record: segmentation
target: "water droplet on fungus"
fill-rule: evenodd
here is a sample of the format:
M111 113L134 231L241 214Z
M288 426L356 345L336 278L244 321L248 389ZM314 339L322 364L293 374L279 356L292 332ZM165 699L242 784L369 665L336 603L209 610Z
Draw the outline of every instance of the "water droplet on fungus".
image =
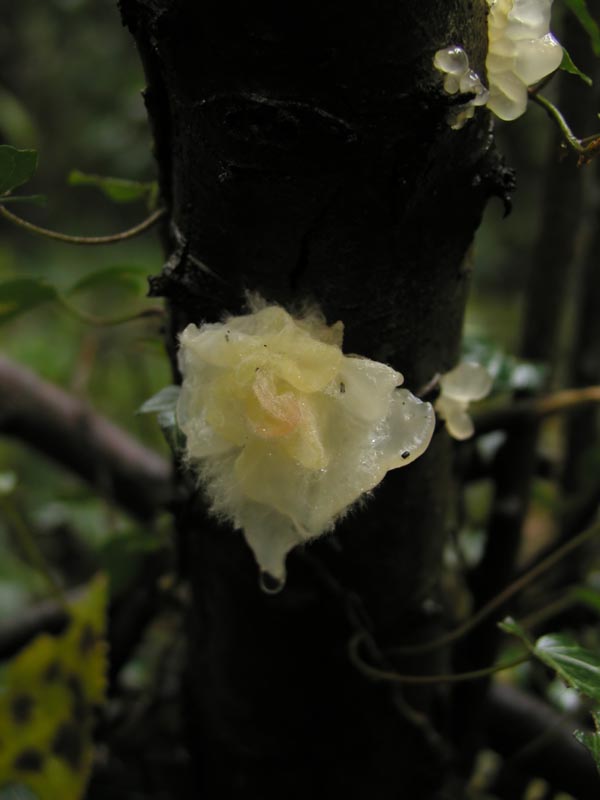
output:
M265 571L260 571L259 576L259 586L264 593L271 595L279 594L285 586L285 580L277 578Z

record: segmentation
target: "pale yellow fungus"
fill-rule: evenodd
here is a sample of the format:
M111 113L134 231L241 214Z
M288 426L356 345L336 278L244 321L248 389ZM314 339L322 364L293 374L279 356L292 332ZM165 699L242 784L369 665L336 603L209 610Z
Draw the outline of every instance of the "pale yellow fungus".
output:
M488 0L489 9L488 24L488 51L486 66L490 90L488 106L502 120L514 120L525 112L528 98L527 89L560 67L563 55L562 47L549 31L552 0Z
M243 531L261 569L279 582L285 578L285 556L294 546L326 532L353 503L380 483L387 471L408 465L426 450L434 429L434 409L399 387L404 377L389 366L364 358L342 354L343 324L339 322L329 327L316 311L295 319L279 306L263 304L247 315L227 318L222 324L190 325L181 333L179 359L183 382L177 408L177 423L187 438L187 457L195 467L215 513Z
M441 418L445 420L447 429L450 435L457 440L466 440L474 434L474 428L472 420L468 413L469 403L483 399L488 395L492 387L493 379L487 370L479 364L468 362L460 363L456 368L441 376L440 381L441 393L435 404L436 410Z

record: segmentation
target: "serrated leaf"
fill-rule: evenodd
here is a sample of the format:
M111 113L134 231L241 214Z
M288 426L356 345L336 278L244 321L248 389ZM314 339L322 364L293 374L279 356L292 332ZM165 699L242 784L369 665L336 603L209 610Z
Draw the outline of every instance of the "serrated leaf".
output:
M157 191L156 182L142 182L119 178L89 174L74 169L68 176L68 184L74 186L91 186L99 189L114 202L124 203L131 202L153 195Z
M509 618L499 624L500 629L519 637L533 654L547 666L554 670L566 683L578 691L600 702L600 656L580 646L576 641L565 635L559 634L546 634L533 643L525 631L513 619Z
M70 287L68 294L72 295L88 291L107 288L111 289L116 287L139 294L143 292L147 286L148 268L137 265L116 265L93 272L85 276Z
M545 664L554 669L561 678L574 688L586 695L600 702L600 656L580 646L576 641L565 635L557 634L548 634L539 638L535 644L534 652Z
M600 27L589 11L587 5L586 0L564 0L565 4L578 20L588 35L594 52L596 56L600 56Z
M9 145L0 145L0 195L10 191L25 183L31 178L35 171L37 166L37 151L33 150L20 150Z
M137 414L154 413L161 413L166 412L174 414L180 391L180 386L171 385L164 388L144 402L138 410ZM166 417L165 420L168 424L169 421Z
M593 83L592 79L577 67L569 53L563 45L563 58L560 65L560 69L577 76L586 84L591 87Z
M595 732L583 731L576 730L574 733L575 738L589 750L593 758L599 773L600 771L600 711L593 711L592 714L595 728Z
M106 630L107 584L105 576L100 575L92 581L78 600L68 604L70 620L64 632L56 636L41 633L7 665L0 688L0 788L17 785L26 786L42 798L66 798L77 800L83 798L93 759L92 736L95 708L105 700L107 660Z
M56 301L58 297L57 291L42 279L32 278L16 278L0 284L0 324L7 322L21 314L45 303Z

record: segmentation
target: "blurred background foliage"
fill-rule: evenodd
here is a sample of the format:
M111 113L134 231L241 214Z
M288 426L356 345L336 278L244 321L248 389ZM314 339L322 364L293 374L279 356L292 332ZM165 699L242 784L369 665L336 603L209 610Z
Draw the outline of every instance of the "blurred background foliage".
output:
M114 2L87 0L52 0L46 3L28 0L5 7L0 22L0 139L21 148L35 148L40 154L37 172L26 191L47 196L46 207L20 206L18 211L37 224L77 235L103 235L126 229L148 216L144 202L116 205L95 188L67 186L68 175L74 168L89 173L152 181L154 168L142 91L145 80L132 38L121 26ZM0 327L0 347L3 353L80 397L156 449L167 452L153 419L134 414L143 401L170 380L169 367L161 345L161 318L142 319L114 327L99 327L83 324L56 305L40 306ZM19 445L3 439L0 445L0 472L15 472L18 480L15 501L52 556L66 528L95 551L107 549L116 535L131 530L132 522L108 506L73 477ZM64 291L88 274L114 267L139 268L140 275L157 273L161 266L161 252L154 234L107 247L74 247L41 239L2 223L0 250L0 279L39 277ZM37 576L10 547L10 531L0 525L0 617L12 612L31 596L44 591ZM77 296L72 304L99 317L110 318L158 305L146 299L145 280L130 280L94 288ZM119 558L112 568L122 569Z
M144 78L133 40L122 27L114 0L23 0L5 5L0 20L0 140L20 148L35 148L40 152L39 168L27 190L48 196L47 207L19 206L17 212L39 225L74 234L100 235L126 229L148 215L144 201L116 205L94 188L66 186L71 170L149 182L156 176L142 94ZM10 498L12 517L0 513L0 625L32 603L48 597L48 586L15 533L15 513L67 590L80 586L101 568L109 574L113 601L128 588L146 562L148 553L168 549L169 533L166 519L144 526L114 508L70 474L16 442L0 438L0 486ZM54 305L46 304L0 325L1 352L84 400L167 458L169 454L153 417L134 413L144 401L172 380L163 350L160 318L143 318L117 326L85 325ZM525 116L511 125L496 123L498 146L519 177L512 212L506 219L501 201L491 201L468 260L473 269L473 285L466 323L467 340L492 353L520 354L528 279L542 237L547 189L546 176L565 156L544 111L533 105ZM150 275L161 269L161 251L155 231L115 246L77 248L36 238L0 220L0 282L19 277L42 278L64 291L86 275L120 266ZM119 678L122 691L135 699L126 708L109 705L109 717L122 723L117 738L126 751L132 729L138 735L159 701L153 694L155 675L165 676L169 701L175 696L167 651L182 656L173 643L179 635L180 619L168 602L127 660ZM543 469L536 475L521 550L521 562L550 544L559 534L558 518L564 506L564 464L568 454L568 431L564 420L554 419L544 426L540 449ZM575 323L581 310L576 299L584 293L584 264L590 257L589 229L580 229L571 261L561 266L569 273L566 308L555 321L560 334L549 372L550 386L575 382ZM493 475L486 471L481 480L470 480L457 515L457 535L447 554L448 566L461 568L478 564L493 503ZM74 305L104 319L157 305L145 297L145 281L125 280L75 296ZM149 775L138 781L111 765L130 788L129 797L162 797L156 765L177 764L185 755L170 753L162 741L178 727L172 706L161 729L138 743ZM584 205L580 218L590 226L598 222L598 164L578 168L571 156L568 161L573 180L583 187ZM513 679L522 684L544 683L546 696L563 714L569 702L577 714L581 703L548 681L536 666L524 666ZM597 132L598 91L586 89L569 75L576 101L583 109L580 137ZM575 467L597 480L600 452L597 442L597 417L592 414L585 455ZM571 49L584 69L597 72L588 40L571 31L576 40ZM481 462L490 463L503 439L492 433L464 451L478 450ZM600 587L596 555L587 563L592 596ZM485 763L473 785L474 797L484 790ZM587 645L598 647L599 637L586 627ZM547 797L539 787L527 788L529 798ZM461 598L460 580L447 586ZM170 576L161 577L168 593Z

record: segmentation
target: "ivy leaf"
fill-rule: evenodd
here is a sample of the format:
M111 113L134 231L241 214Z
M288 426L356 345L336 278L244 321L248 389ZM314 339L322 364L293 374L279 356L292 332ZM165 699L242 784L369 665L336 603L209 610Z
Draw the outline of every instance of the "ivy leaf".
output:
M0 325L16 317L21 314L45 303L57 301L58 295L57 290L42 279L32 278L16 278L0 284Z
M589 36L593 50L596 56L600 56L600 27L588 10L586 0L564 0L565 4L569 10L573 13Z
M593 758L599 773L600 771L600 711L593 711L592 715L594 722L595 732L584 731L576 730L574 733L575 738L589 750Z
M37 151L33 150L20 150L8 145L0 145L0 196L10 191L25 183L31 178L35 171L37 166Z
M136 294L144 294L147 287L148 268L136 265L115 265L94 272L85 276L70 287L68 294L72 295L92 290L120 288Z
M95 175L84 173L78 170L72 170L67 178L70 186L90 186L98 188L108 197L115 202L122 203L132 202L147 197L152 197L157 191L156 182L142 182L119 178Z
M0 789L25 786L41 798L65 798L81 800L84 796L93 758L92 734L95 708L105 700L107 661L106 628L107 580L101 574L91 582L78 600L69 604L70 621L62 634L55 636L40 634L11 660L2 676L0 690Z
M586 84L591 87L593 83L592 79L586 74L579 69L573 61L567 49L563 45L563 58L560 65L560 69L577 76Z
M600 656L580 646L576 641L565 635L559 634L546 634L533 643L523 629L513 620L509 618L500 623L501 629L520 638L531 652L535 656L547 666L554 670L568 685L600 703Z

